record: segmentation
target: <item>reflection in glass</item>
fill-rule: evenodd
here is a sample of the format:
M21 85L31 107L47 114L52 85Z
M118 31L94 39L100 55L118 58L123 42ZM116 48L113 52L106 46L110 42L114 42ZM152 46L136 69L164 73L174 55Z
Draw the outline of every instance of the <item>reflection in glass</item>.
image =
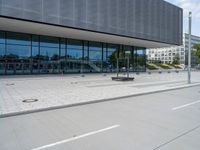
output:
M67 39L67 61L65 65L67 67L65 67L67 72L76 72L80 73L81 71L81 66L83 55L83 45L82 41L69 39L68 41Z
M38 47L39 45L39 36L37 35L32 35L32 46L34 46Z
M48 60L46 61L51 60L58 60L59 58L59 49L57 48L43 47L41 48L40 49L40 56L41 60Z
M19 59L29 59L31 55L31 47L29 46L13 45L7 45L6 57L8 58Z
M7 32L6 36L7 34L7 44L11 44L26 45L31 45L31 36L27 34L23 34L10 32Z
M5 32L0 31L0 43L5 43Z
M49 47L41 47L40 50L40 72L43 73L58 73L59 71L59 48Z
M5 56L5 44L0 44L0 60L4 58Z
M107 72L116 72L117 70L117 62L118 56L119 46L117 45L112 44L108 44L107 51Z
M89 46L88 45L89 43L85 41L84 44L84 54L83 58L84 60L88 60L89 58Z
M72 59L78 59L78 60L82 59L82 50L76 49L72 49L68 48L67 51L67 58Z
M101 72L102 68L102 44L97 42L89 42L89 60L90 62L88 64L90 68L90 72Z
M5 66L6 68L5 64L6 66L5 55L5 44L0 44L0 74L5 74Z
M40 36L40 46L43 47L54 47L59 48L59 38L52 37L46 36Z
M40 59L39 51L39 47L32 47L32 65L31 72L35 74L36 72L36 74L39 73L39 57Z
M66 59L65 55L66 57L66 49L61 49L60 52L60 58L61 60L65 60Z
M6 73L9 74L25 74L30 73L30 64L31 52L31 48L30 46L16 45L9 45L8 43L6 51L7 66Z
M145 48L137 48L137 52L136 57L137 66L135 71L146 71L146 53L144 52L146 52Z
M146 71L146 49L144 48L135 47L122 45L112 44L97 42L78 40L61 38L38 35L34 35L17 33L0 31L0 74L14 74L47 73L65 73L70 72L70 73L93 72L117 72L117 60L120 60L119 65L119 71L127 71L128 68L131 71ZM130 62L129 66L127 66L127 56Z

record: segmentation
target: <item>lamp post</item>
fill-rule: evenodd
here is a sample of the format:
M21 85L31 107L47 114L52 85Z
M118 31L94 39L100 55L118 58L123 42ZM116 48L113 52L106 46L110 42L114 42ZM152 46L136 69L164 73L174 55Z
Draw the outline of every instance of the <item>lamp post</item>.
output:
M189 37L189 42L188 57L188 84L192 83L191 82L191 34L192 20L192 12L189 12L189 35L188 33Z

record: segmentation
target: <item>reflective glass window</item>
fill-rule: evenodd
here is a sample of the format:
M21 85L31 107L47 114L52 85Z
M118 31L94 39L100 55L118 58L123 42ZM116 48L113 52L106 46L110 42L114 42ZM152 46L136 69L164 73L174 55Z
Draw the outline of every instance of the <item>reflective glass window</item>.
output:
M77 49L82 50L82 41L69 39L67 41L67 48L70 49Z
M144 50L142 49L138 49L137 52L138 55L144 55Z
M145 50L146 52L145 48L137 48L137 69L140 71L145 71L146 59L146 57Z
M7 45L7 49L6 53L7 57L12 58L30 58L31 54L31 47L29 46L13 45Z
M6 67L5 62L5 44L0 44L0 74L5 74L5 65Z
M39 36L37 35L32 35L32 46L39 46Z
M83 46L82 45L82 41L77 40L73 40L69 39L68 41L67 39L67 57L69 58L78 59L82 59L82 52Z
M38 59L39 57L39 47L32 47L32 58L34 59Z
M66 49L67 47L66 40L63 38L61 38L60 41L60 48L62 49Z
M117 57L118 47L117 45L109 44L108 43L107 54L108 59L111 57Z
M66 54L66 49L61 49L60 52L60 58L63 58L61 59L65 58Z
M54 47L59 48L59 38L46 36L40 36L40 46L43 47Z
M28 73L29 68L32 73L59 73L60 69L64 72L115 72L117 68L117 58L122 58L122 60L125 60L125 55L128 50L130 55L129 64L129 71L145 71L146 61L146 49L144 48L102 43L98 42L86 41L53 37L36 35L23 34L19 33L7 32L0 32L0 62L4 62L4 58L7 58L8 62L12 62L11 65L16 62L16 72L12 68L9 73ZM126 61L122 62L122 61L118 63L122 70L127 67ZM5 44L7 40L7 46ZM32 62L31 59L31 55L32 57ZM8 68L7 71L8 74Z
M81 59L82 57L82 50L71 49L67 49L67 57L70 58L77 59Z
M0 32L0 43L5 43L5 32L1 31Z
M88 49L88 42L85 41L84 44L84 59L87 60L89 59L89 55L87 54L89 54Z
M108 62L107 67L107 71L115 71L117 67L117 63L118 53L119 46L117 45L112 44L108 44L107 49L107 64Z
M103 61L106 61L107 59L107 44L103 44Z
M102 43L94 42L90 42L89 45L90 50L97 51L101 51L102 49Z
M31 45L31 36L27 34L22 34L18 33L8 32L7 35L7 44L11 44L26 45Z
M0 44L0 58L3 58L5 55L5 44Z
M89 45L89 59L92 60L96 60L101 61L102 59L102 44L97 42L90 42Z
M102 53L99 51L90 51L89 57L90 55L90 60L99 60L100 61L102 57Z
M50 60L58 60L59 58L59 49L57 48L41 47L40 50L40 55L41 59Z
M67 47L66 39L62 38L60 40L60 58L63 59L66 57L66 53Z

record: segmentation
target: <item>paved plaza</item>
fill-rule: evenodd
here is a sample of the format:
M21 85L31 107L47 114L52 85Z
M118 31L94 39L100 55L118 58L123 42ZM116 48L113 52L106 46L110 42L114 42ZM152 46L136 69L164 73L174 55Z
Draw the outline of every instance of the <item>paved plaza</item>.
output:
M9 76L0 78L0 117L27 112L36 111L47 109L63 107L90 102L94 102L108 100L117 98L143 94L148 93L178 88L187 87L187 72L183 72L175 73L176 72L168 73L167 72L160 74L155 72L151 74L146 73L142 73L138 75L132 73L130 76L134 76L136 81L130 82L122 82L112 81L111 78L112 76L116 76L116 74L106 74L108 75L100 74L86 74L84 78L79 75L56 75L24 76ZM200 84L200 72L192 72L192 86ZM39 100L36 102L28 103L24 103L23 100L26 100L33 99Z

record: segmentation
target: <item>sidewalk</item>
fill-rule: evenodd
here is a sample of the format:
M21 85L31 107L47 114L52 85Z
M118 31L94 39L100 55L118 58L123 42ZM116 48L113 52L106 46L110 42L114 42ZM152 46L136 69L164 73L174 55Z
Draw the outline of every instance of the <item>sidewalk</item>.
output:
M0 117L4 117L18 114L38 111L59 108L81 104L108 100L125 97L152 93L156 92L181 88L192 86L200 85L200 72L192 72L192 84L190 85L187 84L187 72L182 72L178 73L172 72L174 73L164 73L160 74L156 73L148 74L149 73L144 73L137 75L135 73L130 75L135 77L135 81L131 82L126 82L112 81L111 78L112 76L116 76L116 74L107 74L105 77L101 74L91 74L84 77L80 77L80 75L69 75L35 76L28 76L6 77L0 78ZM37 102L29 103L25 103L21 101L26 100L27 99L37 99Z

